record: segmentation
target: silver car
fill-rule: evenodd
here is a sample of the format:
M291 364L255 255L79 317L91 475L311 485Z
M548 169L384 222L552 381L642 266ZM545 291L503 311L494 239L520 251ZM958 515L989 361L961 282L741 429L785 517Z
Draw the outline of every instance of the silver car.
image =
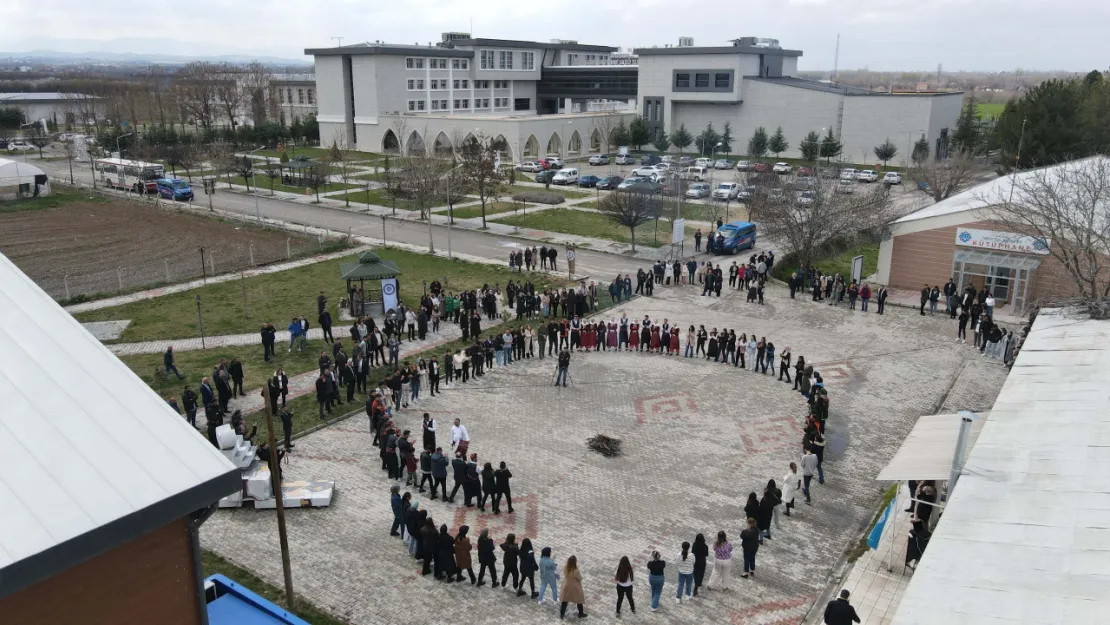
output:
M714 168L718 170L728 170L733 168L733 164L730 160L726 159L718 159L714 164Z
M589 157L588 162L591 165L608 165L610 162L610 156L601 154L603 155L593 155Z
M685 197L689 199L699 199L708 197L710 194L710 187L708 183L692 183L686 192Z

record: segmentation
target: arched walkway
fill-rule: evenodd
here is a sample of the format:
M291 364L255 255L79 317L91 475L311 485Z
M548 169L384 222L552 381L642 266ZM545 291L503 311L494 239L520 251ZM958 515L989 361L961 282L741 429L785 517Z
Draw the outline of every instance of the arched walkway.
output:
M522 158L534 158L539 156L539 145L536 136L532 133L528 138L524 145Z
M441 131L436 137L433 144L433 153L437 156L449 156L453 151L453 147L450 140L446 134Z
M405 155L421 155L426 154L426 148L424 140L416 130L413 130L410 134L406 142L405 151Z
M602 150L602 140L600 131L598 129L594 129L590 137L590 144L589 151L593 153L600 153Z
M562 147L562 142L558 132L553 132L547 144L545 155L561 155Z
M580 134L578 130L574 130L569 140L567 148L568 154L572 154L576 155L581 153L582 141Z
M499 134L493 140L496 147L501 155L501 160L502 164L511 166L515 164L514 155L511 145L504 136Z
M387 129L382 139L382 151L386 153L399 153L400 149L400 145L397 136L392 129Z

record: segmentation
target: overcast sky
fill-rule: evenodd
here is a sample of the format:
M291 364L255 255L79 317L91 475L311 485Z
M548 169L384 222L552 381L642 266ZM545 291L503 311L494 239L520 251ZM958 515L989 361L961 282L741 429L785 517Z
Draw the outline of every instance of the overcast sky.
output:
M904 70L934 70L939 62L947 70L1059 69L1081 71L1107 67L1106 33L1110 24L1110 0L693 0L685 3L672 0L563 0L556 2L509 0L271 0L264 2L193 0L180 6L130 0L5 0L0 25L0 52L48 49L76 52L92 49L119 52L203 55L240 54L303 59L304 48L334 45L333 37L343 37L343 44L369 40L409 43L437 41L442 31L470 31L477 37L539 40L574 39L582 43L637 47L677 43L678 36L693 36L697 45L719 45L740 35L778 38L783 47L805 51L799 66L806 71L832 68L837 34L841 37L839 63L841 69Z

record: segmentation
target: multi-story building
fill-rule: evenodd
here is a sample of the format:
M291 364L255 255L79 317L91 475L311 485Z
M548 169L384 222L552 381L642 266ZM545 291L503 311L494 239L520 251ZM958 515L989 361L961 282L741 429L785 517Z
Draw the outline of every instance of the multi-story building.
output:
M315 75L311 73L301 73L299 74L275 74L270 77L270 87L273 94L272 101L276 102L280 123L286 125L291 124L295 121L317 116L316 91L316 82Z
M571 156L600 148L601 128L631 118L636 98L636 66L609 64L617 48L557 40L550 43L494 39L475 39L464 33L446 33L438 46L367 43L305 51L315 59L321 140L345 139L349 145L368 151L428 149L449 149L472 134L505 139L508 158L519 159L553 154Z
M735 145L742 145L761 125L770 133L781 126L791 147L783 155L799 157L802 140L811 130L824 135L830 128L843 145L842 159L858 162L874 162L873 148L889 139L908 157L911 143L926 135L935 154L944 154L962 104L961 92L909 93L878 92L797 77L797 63L802 51L781 48L776 40L744 37L726 46L694 47L688 38L676 47L638 48L638 106L652 132L672 132L682 126L695 135L711 123L718 132L726 122L730 123Z

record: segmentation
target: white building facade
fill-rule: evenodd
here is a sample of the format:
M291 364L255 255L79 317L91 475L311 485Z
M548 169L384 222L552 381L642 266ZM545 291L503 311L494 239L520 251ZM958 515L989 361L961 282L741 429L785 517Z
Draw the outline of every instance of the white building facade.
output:
M307 119L317 115L316 92L316 79L314 74L307 73L303 74L275 74L270 77L271 100L276 103L280 123L287 126L295 121Z

